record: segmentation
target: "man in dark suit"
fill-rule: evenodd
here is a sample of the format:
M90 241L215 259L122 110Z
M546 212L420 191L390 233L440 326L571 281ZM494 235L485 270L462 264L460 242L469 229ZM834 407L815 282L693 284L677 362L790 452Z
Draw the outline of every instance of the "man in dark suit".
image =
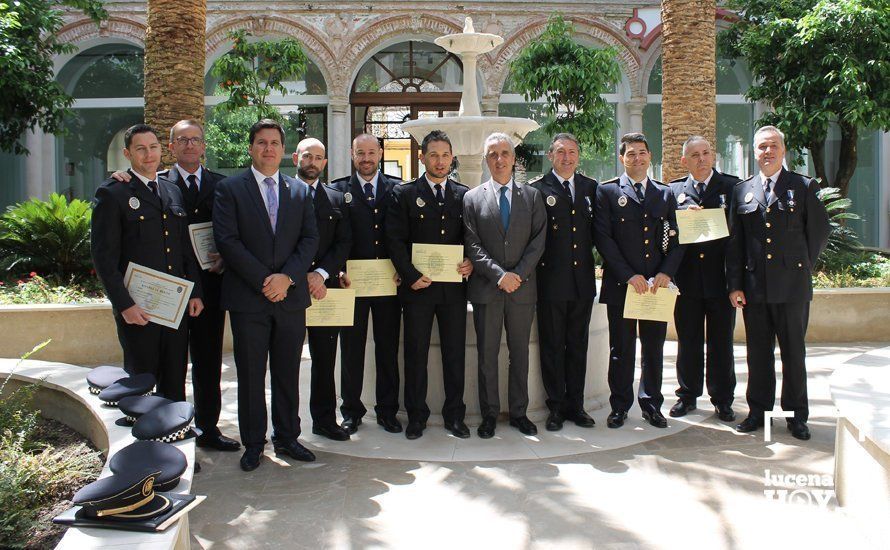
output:
M818 194L818 181L784 169L782 165L786 149L783 135L776 127L764 126L754 133L754 150L760 173L735 186L732 198L732 227L726 262L730 304L743 310L747 344L748 382L746 396L749 408L748 416L736 427L740 432L752 432L764 424L764 412L773 410L775 399L775 342L778 337L781 352L783 378L780 407L785 411L794 411L794 417L785 420L793 437L804 440L809 438L805 338L812 291L812 269L819 255L825 248L830 230L829 216Z
M399 382L398 352L401 317L400 303L397 296L359 297L355 301L354 324L341 330L341 414L343 418L342 427L351 434L356 432L367 410L361 401L369 314L373 316L376 377L376 407L377 423L390 433L400 433L403 427L396 417L399 407L398 400ZM355 173L350 177L334 180L330 185L343 193L352 228L353 242L349 260L389 258L384 235L388 200L393 187L400 182L378 170L383 153L377 138L368 134L362 134L353 139L351 152ZM341 286L348 288L350 284L348 272L340 278Z
M576 172L580 159L580 148L576 136L561 132L553 138L547 155L554 169L529 183L541 192L547 209L547 234L543 257L537 267L538 287L537 312L541 368L549 413L546 423L547 431L559 431L567 419L582 427L592 428L596 423L584 410L584 390L587 366L588 332L596 289L593 253L593 207L597 182Z
M214 253L215 261L211 267L200 272L203 294L204 309L200 315L189 320L188 327L188 342L191 361L191 372L195 413L195 424L203 432L196 440L197 445L224 451L237 451L240 447L238 442L221 434L217 426L221 409L220 383L222 364L222 351L225 322L225 311L220 308L220 295L223 265L218 253ZM216 183L225 177L209 170L200 163L205 151L204 132L199 120L180 120L171 129L168 147L177 162L172 169L158 173L175 183L183 198L189 224L211 222ZM128 182L132 179L127 172L116 172L111 176L120 181Z
M342 193L321 183L319 177L327 163L325 147L318 139L308 138L301 141L293 154L293 161L297 168L297 180L309 186L319 234L319 247L306 275L309 294L318 301L324 299L328 288L339 288L338 276L345 268L345 263L351 247L352 237L347 210ZM312 433L337 441L344 441L350 439L349 433L338 425L336 419L336 396L334 375L339 327L314 326L307 329L311 363L310 413L313 421Z
M492 133L484 142L484 155L492 178L464 196L465 243L475 270L469 280L468 296L473 306L473 316L477 339L479 396L482 422L476 431L480 438L492 438L500 408L498 385L498 360L502 329L506 329L509 363L508 397L510 424L526 435L536 435L537 429L527 416L528 398L528 364L530 335L537 295L536 266L543 253L546 236L545 227L547 215L541 193L532 186L521 186L512 179L515 156L514 147L508 136L502 133Z
M416 439L421 436L431 411L426 403L428 356L434 317L438 321L445 393L442 413L446 429L459 438L469 438L469 430L463 421L466 407L463 400L465 375L466 283L434 282L415 268L411 260L413 243L426 243L464 246L463 197L469 188L448 178L453 158L450 139L445 133L437 130L430 133L422 140L420 158L427 172L417 180L393 187L387 215L386 232L387 247L392 261L402 281L398 291L404 311L405 325L404 350L405 382L405 403L409 421L406 431L407 439ZM473 269L470 260L465 257L462 263L453 267L464 277L468 277Z
M706 375L708 393L719 420L730 422L736 418L731 407L736 383L733 354L733 334L736 312L726 300L725 254L728 238L686 245L684 256L676 275L676 284L680 290L675 307L674 318L678 337L677 376L680 387L676 391L678 400L669 412L672 417L681 417L696 409L696 399L703 394L703 383ZM728 207L734 185L740 180L734 176L719 173L714 168L715 156L709 142L701 136L690 136L683 145L681 165L689 171L689 176L671 181L671 188L679 210L700 210L706 208L721 208L728 215ZM707 344L707 368L705 369L704 345Z
M604 260L604 273L601 288L600 302L607 305L610 346L609 378L611 412L607 419L608 428L621 428L633 403L633 387L636 338L639 330L642 354L641 363L642 371L638 395L643 418L655 427L666 428L668 423L660 411L663 400L662 391L663 348L667 323L624 318L624 306L628 286L640 294L668 286L675 275L683 254L683 247L670 245L676 244L676 203L669 187L649 178L647 174L651 157L645 135L631 132L621 137L619 158L626 169L620 177L603 183L597 188L595 213L596 245ZM668 245L666 253L664 244L667 239Z
M183 318L178 329L173 329L150 322L150 317L131 297L124 283L124 276L130 262L194 282L194 287L188 305L188 316L197 317L203 309L202 290L198 267L189 240L187 215L180 191L173 183L157 176L156 171L161 159L161 146L154 128L144 124L138 124L126 130L124 156L131 162L130 183L109 179L97 189L91 224L91 251L96 272L112 305L119 339L124 352L124 366L129 374L150 373L156 376L158 393L175 401L184 400L188 345L187 318Z
M305 334L305 310L310 303L307 285L302 284L318 246L319 237L308 186L278 172L284 150L284 132L280 124L265 118L253 125L249 135L251 167L241 174L219 181L213 213L214 235L217 247L226 265L222 290L222 307L230 312L238 383L238 415L242 442L246 449L241 459L241 469L250 471L258 467L266 440L267 418L265 398L265 377L267 360L271 374L273 443L276 454L285 454L302 461L314 461L314 455L297 441L300 431L298 382L301 351Z

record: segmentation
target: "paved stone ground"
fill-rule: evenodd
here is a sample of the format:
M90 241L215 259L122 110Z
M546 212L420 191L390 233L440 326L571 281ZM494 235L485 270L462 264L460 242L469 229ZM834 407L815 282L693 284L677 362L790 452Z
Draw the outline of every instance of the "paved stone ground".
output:
M826 378L844 362L879 345L811 346L808 353L812 440L799 443L778 420L772 442L765 444L762 433L738 434L712 417L679 433L617 449L541 460L499 460L451 463L360 458L317 451L318 461L309 464L275 458L267 446L267 457L259 469L246 475L238 467L239 453L198 452L204 470L194 477L194 491L209 498L190 515L193 548L403 548L407 549L476 548L740 549L745 548L882 548L870 537L868 529L839 509L830 487L803 487L791 502L779 502L764 495L766 473L832 475L835 424ZM226 356L223 432L237 437L233 361ZM736 412L743 418L746 375L743 347L737 347ZM665 411L673 404L675 343L666 346ZM830 501L820 506L810 489L829 491ZM304 368L302 382L308 396L308 368Z

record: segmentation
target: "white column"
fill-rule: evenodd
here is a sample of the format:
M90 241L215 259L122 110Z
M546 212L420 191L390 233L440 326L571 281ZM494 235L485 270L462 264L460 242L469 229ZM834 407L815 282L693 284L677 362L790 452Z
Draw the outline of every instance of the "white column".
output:
M328 179L331 180L349 175L351 171L350 151L351 145L350 116L350 105L347 98L338 96L332 96L329 101L328 110Z
M629 122L629 128L628 132L642 132L643 126L642 116L644 107L647 103L645 97L633 97L625 104L628 112Z
M44 164L51 164L55 159L43 157L43 140L44 134L41 129L35 127L35 130L26 132L25 145L30 153L26 158L25 163L25 198L36 198L43 199L47 198L48 194L44 195L43 185L45 180L43 172L43 168Z

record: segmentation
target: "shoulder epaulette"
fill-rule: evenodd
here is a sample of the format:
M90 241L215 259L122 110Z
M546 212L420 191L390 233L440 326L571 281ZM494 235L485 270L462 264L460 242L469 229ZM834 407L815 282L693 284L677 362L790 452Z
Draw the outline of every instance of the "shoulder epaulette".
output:
M620 177L615 177L617 178L610 179L603 182L601 183L605 184L608 184L617 183L620 181Z

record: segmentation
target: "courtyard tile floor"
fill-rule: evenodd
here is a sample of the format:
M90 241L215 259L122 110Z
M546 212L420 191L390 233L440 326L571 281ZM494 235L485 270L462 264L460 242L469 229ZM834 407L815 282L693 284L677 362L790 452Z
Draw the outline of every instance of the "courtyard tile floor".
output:
M767 474L833 474L835 425L827 378L835 368L880 345L810 345L808 358L812 440L803 443L793 439L779 420L771 442L764 442L763 433L738 434L711 415L706 398L699 401L699 411L681 422L671 418L669 430L654 430L638 419L638 410L631 411L631 420L622 430L607 430L604 420L607 410L592 411L598 425L591 431L572 426L556 435L543 432L538 439L524 438L504 424L499 424L499 440L482 441L475 436L463 442L432 425L420 440L409 442L401 435L386 434L375 423L365 423L351 442L334 443L311 436L308 410L302 411L305 444L314 449L319 460L309 464L275 458L269 445L261 468L246 475L237 466L240 454L198 450L202 471L194 477L193 491L209 498L190 515L193 548L279 548L510 549L519 548L694 549L843 548L848 549L887 548L887 541L874 541L868 528L839 509L831 487L805 487L788 503L765 496ZM231 355L225 357L222 432L237 438L234 362ZM744 346L736 346L737 387L735 409L741 419L746 412ZM675 343L666 344L664 413L673 404ZM308 401L308 363L301 370L301 393L304 410Z

